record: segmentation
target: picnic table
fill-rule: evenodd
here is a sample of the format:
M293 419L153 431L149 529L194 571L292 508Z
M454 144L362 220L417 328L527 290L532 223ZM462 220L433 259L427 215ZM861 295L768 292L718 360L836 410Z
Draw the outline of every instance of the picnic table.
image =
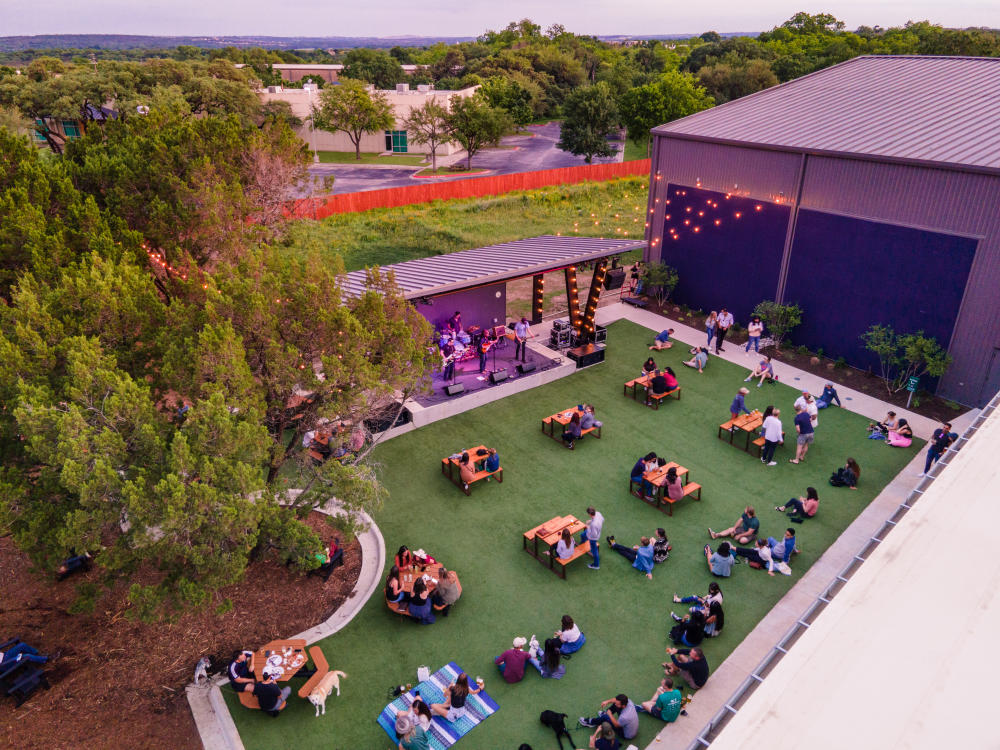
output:
M558 441L562 442L562 433L564 429L571 421L574 412L579 412L579 407L575 406L542 419L541 429L543 433ZM581 437L594 432L596 438L601 438L601 427L596 425L582 431ZM556 436L556 424L560 425L560 434Z
M308 679L297 692L300 697L307 698L313 689L329 671L328 663L321 649L317 646L310 647L306 655L306 641L302 639L271 640L250 657L250 670L256 680L261 680L264 667L268 666L273 670L277 669L281 672L276 678L276 682L285 682L298 675L309 674ZM260 709L257 697L250 691L242 691L237 693L241 704L248 708ZM313 660L314 669L303 672L310 656Z
M577 544L570 558L565 560L559 559L556 554L556 546L561 537L563 529L568 529L572 537L586 528L586 524L572 515L553 518L523 533L523 549L544 564L548 561L548 567L565 579L567 565L585 554L589 554L589 544Z
M639 389L641 386L644 402L652 408L657 409L661 400L668 396L673 396L680 401L681 386L677 385L676 387L661 394L654 394L649 392L649 388L656 373L648 373L638 378L634 379L625 382L623 388L623 395L628 396L631 389L631 395L634 400L638 400Z
M653 497L646 497L642 491L642 485L639 484L638 489L634 489L636 483L630 476L629 483L629 489L630 493L662 511L666 510L672 517L672 506L677 501L668 497L665 490L666 474L670 468L674 468L684 487L684 497L694 495L696 500L701 501L701 485L690 481L690 474L688 469L674 462L669 462L658 468L644 473L643 478L655 487Z
M759 430L763 423L763 417L759 411L755 411L748 414L742 414L719 425L718 435L719 439L723 439L724 434L728 434L729 438L731 444L735 445L734 437L738 434L744 435L744 445L743 450L750 453L750 438L751 434ZM759 444L763 444L762 437Z
M503 467L498 468L495 472L487 471L482 467L487 457L485 453L480 456L479 451L486 451L485 446L479 445L457 453L458 457L463 453L468 453L476 471L475 476L469 484L479 481L488 477L496 476L498 482L503 483ZM441 459L441 472L460 488L464 491L466 495L470 495L470 489L465 488L460 474L459 459L450 456Z

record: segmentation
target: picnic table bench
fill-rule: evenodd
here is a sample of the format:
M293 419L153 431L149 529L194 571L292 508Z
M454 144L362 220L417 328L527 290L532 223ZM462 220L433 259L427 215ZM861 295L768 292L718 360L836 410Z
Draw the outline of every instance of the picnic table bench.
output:
M541 429L543 433L562 443L562 429L559 436L555 436L556 426L557 423L561 428L565 428L571 421L573 413L578 411L578 407L573 407L542 419ZM581 431L581 437L592 434L599 439L601 438L601 426L596 425Z
M755 411L748 414L739 415L736 419L731 419L719 425L718 435L719 439L723 439L724 435L728 434L730 443L735 445L734 438L738 431L745 437L743 450L749 453L751 444L757 449L757 456L760 457L765 441L764 437L760 436L751 441L750 435L760 429L763 423L763 417L760 412ZM784 438L784 430L781 437Z
M412 594L414 582L425 573L426 568L418 571L411 570L400 571L400 583L404 592ZM388 597L388 590L385 590L386 605L391 611L404 616L413 617L408 608L403 606L402 602L389 602ZM428 596L432 595L437 586L436 579L432 577L426 583ZM462 589L457 572L449 571L455 574L459 595L461 595ZM448 605L432 605L434 610L441 611ZM439 562L435 562L433 567L443 567Z
M281 669L281 674L276 678L276 682L284 682L289 680L303 669L306 665L306 641L302 639L272 640L253 654L250 660L250 671L255 675L255 679L261 679L264 667L268 664L268 658L277 655L282 656L282 664L271 664L272 669L276 667ZM237 693L240 703L247 708L260 710L258 698L250 691L245 690ZM327 663L318 646L308 652L313 656L314 662L317 666L316 672L320 671L313 651L319 651L323 664Z
M633 379L625 382L623 388L623 395L628 395L631 388L631 395L634 400L637 400L638 389L642 386L645 397L645 403L652 408L658 410L660 401L668 396L672 396L678 400L681 398L681 386L679 385L672 389L660 394L650 393L649 388L652 380L655 376L650 373L639 378Z
M473 478L469 482L467 487L462 480L460 472L459 459L450 456L441 459L441 472L462 490L467 496L471 494L470 490L473 483L495 476L501 484L503 480L503 466L492 472L477 468L485 461L486 455L481 456L477 455L479 450L485 450L485 446L480 445L462 452L467 452L477 470Z
M629 481L629 492L643 500L659 510L668 512L671 517L673 504L677 502L666 494L665 487L667 471L671 468L675 468L679 479L681 479L684 489L683 497L694 496L695 500L700 501L702 485L691 481L688 469L674 462L670 462L652 471L645 472L643 478L655 487L655 491L652 497L646 497L642 491L642 484L638 483L638 490L634 489L637 483L630 476Z
M586 524L571 515L562 517L556 517L523 533L523 549L544 564L548 560L549 568L565 579L566 575L566 566L586 554L590 554L589 544L576 544L571 556L564 560L559 558L554 551L564 529L568 529L572 537L586 528ZM539 541L544 548L539 551Z

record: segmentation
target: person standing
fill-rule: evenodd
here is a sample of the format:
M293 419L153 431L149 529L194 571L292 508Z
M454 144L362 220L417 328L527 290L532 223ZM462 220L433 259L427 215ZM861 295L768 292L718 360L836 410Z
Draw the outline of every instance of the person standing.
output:
M452 339L448 339L446 343L440 349L443 362L443 379L448 382L454 378L455 370L455 361L457 357L456 349Z
M588 566L589 569L598 570L600 566L599 547L599 540L602 532L604 521L604 516L591 505L586 511L589 518L586 522L586 528L581 535L580 543L588 542L593 560Z
M927 452L924 470L918 475L922 477L929 473L933 463L937 462L943 454L956 438L951 431L951 423L945 423L942 427L935 430L932 437L932 441Z
M761 461L769 466L775 466L778 464L773 460L775 451L778 445L783 443L783 435L782 424L780 420L780 410L775 408L771 414L763 422L762 429L765 442L761 455Z
M706 320L705 324L707 336L707 340L706 347L710 348L716 331L718 314L713 309L710 313Z
M720 311L717 319L716 336L715 334L716 344L716 355L725 350L722 347L727 332L734 322L734 317L724 306Z
M514 329L515 339L515 359L520 358L521 362L526 362L526 345L527 339L535 336L531 331L530 326L526 317L522 317L520 321L516 324Z
M797 464L803 461L810 445L814 439L814 432L809 413L799 406L795 406L795 413L794 422L797 434L797 445L795 458L789 459L790 463Z
M763 324L759 316L754 315L751 320L748 326L748 339L745 350L746 352L750 351L752 345L755 352L759 352L759 344L763 329Z

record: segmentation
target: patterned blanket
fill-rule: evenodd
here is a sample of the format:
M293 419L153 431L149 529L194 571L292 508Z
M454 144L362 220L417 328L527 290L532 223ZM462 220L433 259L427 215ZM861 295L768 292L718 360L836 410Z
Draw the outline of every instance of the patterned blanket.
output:
M408 709L415 699L417 692L426 704L444 702L444 691L457 677L463 671L455 662L450 663L433 673L427 681L422 682L387 705L378 716L377 722L386 732L395 746L399 741L395 731L395 718L397 713ZM432 721L429 732L430 747L434 750L443 750L451 746L485 719L497 711L499 707L484 690L475 695L470 695L466 702L466 716L454 723L448 721L442 717L435 716Z

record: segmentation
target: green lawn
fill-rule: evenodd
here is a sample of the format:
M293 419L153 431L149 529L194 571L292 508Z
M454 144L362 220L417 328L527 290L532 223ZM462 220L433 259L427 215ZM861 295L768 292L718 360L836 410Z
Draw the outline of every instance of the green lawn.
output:
M383 156L377 153L362 153L359 161L354 152L317 151L321 163L352 164L373 164L396 165L418 166L425 163L425 157L421 155L412 155L394 154L390 156Z
M337 214L319 222L300 220L291 224L286 244L291 252L317 252L334 262L341 258L347 271L374 265L382 265L546 234L643 238L648 180L636 177L609 181L552 187L510 193L496 197L444 201L356 213Z
M450 616L426 627L388 612L377 593L350 625L321 644L332 667L346 671L341 697L329 699L327 716L313 719L314 707L294 696L279 720L241 708L228 688L223 690L247 748L362 748L366 750L393 747L375 721L391 685L414 681L419 664L435 669L453 659L473 676L481 674L501 710L474 730L460 748L552 747L552 734L538 723L539 711L552 708L575 717L594 712L599 701L621 691L638 700L648 700L659 680L670 623L671 594L703 593L711 579L701 552L709 525L719 529L735 520L746 503L757 506L765 534L780 536L788 520L771 508L812 485L820 490L819 516L796 527L802 553L792 560L793 577L772 577L741 564L723 585L727 626L720 637L706 642L707 659L714 670L923 444L902 451L866 439L868 419L835 407L820 412L818 437L804 465L790 466L791 445L778 449L779 466L770 468L715 436L746 370L713 358L703 376L681 366L682 350L658 353L657 363L674 366L683 387L683 398L653 411L622 395L622 382L637 375L653 334L624 321L609 327L608 361L574 375L409 433L380 446L375 457L392 498L376 517L391 555L400 544L424 548L461 575L465 594ZM673 553L649 582L603 546L601 571L587 570L585 558L572 564L565 582L522 551L521 532L555 515L582 515L591 502L606 515L606 531L627 544L663 525L674 546ZM568 663L565 679L545 682L532 669L521 684L507 685L497 676L491 661L517 635L545 637L555 629L563 612L573 614L589 641ZM684 465L704 488L702 502L682 501L671 518L627 494L628 471L638 456L652 450ZM440 457L482 442L500 449L505 482L476 485L468 498L439 473ZM593 402L604 425L604 439L586 438L571 452L539 432L540 418L581 401ZM775 404L784 409L788 431L796 390L789 384L750 388L750 408ZM859 491L830 488L826 477L851 454L863 468ZM662 724L643 715L637 745L649 743ZM574 730L577 748L587 746L585 730Z
M629 161L640 160L649 158L648 150L648 139L639 144L634 143L631 139L627 139L623 161Z

